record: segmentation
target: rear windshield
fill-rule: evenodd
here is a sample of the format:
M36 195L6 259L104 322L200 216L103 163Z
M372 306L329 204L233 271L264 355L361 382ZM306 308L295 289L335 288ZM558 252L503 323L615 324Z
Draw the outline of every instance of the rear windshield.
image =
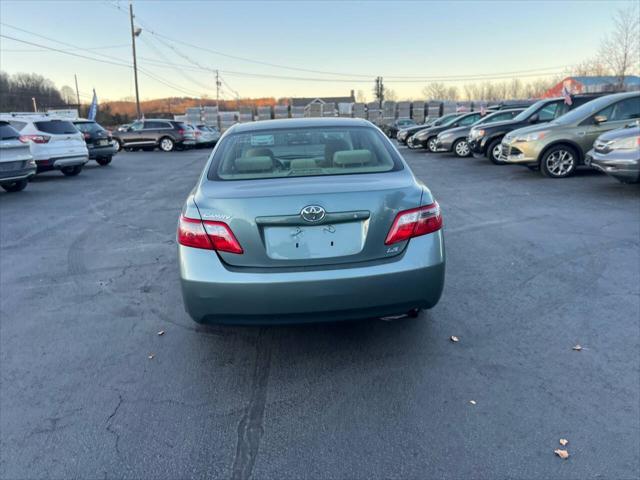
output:
M15 139L19 138L19 134L17 130L16 130L7 122L0 122L0 140L6 140Z
M74 124L79 131L83 133L90 133L104 131L104 128L95 122L77 122L79 123L74 123Z
M47 133L54 134L71 134L78 133L78 131L72 122L63 120L50 120L46 121L42 121L34 122L35 127L40 131Z
M227 180L259 179L289 177L320 176L385 172L402 169L402 163L384 137L375 129L367 127L313 127L309 128L265 130L233 134L224 138L221 146L217 149L208 174L208 179Z

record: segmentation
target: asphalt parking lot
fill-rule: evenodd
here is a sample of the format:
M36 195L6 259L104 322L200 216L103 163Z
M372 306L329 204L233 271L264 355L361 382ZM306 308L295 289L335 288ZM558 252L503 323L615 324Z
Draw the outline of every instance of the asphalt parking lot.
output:
M208 151L120 153L107 168L92 163L75 179L53 172L37 176L22 194L0 194L0 345L1 349L0 422L1 478L262 478L284 479L421 478L632 479L640 475L640 189L588 171L567 180L551 180L519 167L496 167L485 161L402 150L417 175L431 188L444 210L448 261L445 294L437 307L415 319L278 327L201 327L183 313L176 261L175 228L181 205L205 163ZM569 439L567 461L553 455L560 438Z

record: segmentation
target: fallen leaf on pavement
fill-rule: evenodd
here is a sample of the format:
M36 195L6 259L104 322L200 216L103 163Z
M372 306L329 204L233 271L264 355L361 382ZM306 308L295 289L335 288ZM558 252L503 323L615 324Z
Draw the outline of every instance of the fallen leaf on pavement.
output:
M456 336L452 336L451 335L450 340L455 343L458 342L459 342L459 338Z
M556 455L563 459L565 459L569 458L569 454L567 450L561 449L557 449L553 451Z
M154 354L149 354L148 357L148 359L152 359L154 358Z
M562 438L559 441L560 445L565 446L570 442L566 439Z
M166 331L162 330L156 333L158 334L156 335L161 336L165 334L165 332Z
M580 351L582 350L582 346L578 344L576 345L572 348L575 351Z

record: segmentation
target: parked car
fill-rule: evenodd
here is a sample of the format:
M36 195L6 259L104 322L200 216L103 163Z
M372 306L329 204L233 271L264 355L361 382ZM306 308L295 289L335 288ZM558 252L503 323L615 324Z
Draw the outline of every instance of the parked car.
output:
M183 148L195 145L195 135L188 133L188 129L185 123L166 119L147 119L134 121L126 131L117 131L113 133L113 137L116 141L118 150L123 149L152 148L158 148L163 151L168 152L172 151L176 148Z
M196 142L196 147L202 146L207 147L212 146L216 144L220 137L220 132L214 127L210 127L204 124L200 124L195 126Z
M439 125L432 126L413 135L407 145L411 148L427 148L429 152L434 153L437 151L436 143L437 135L441 132L450 129L458 127L470 126L483 117L482 113L478 111L479 112L463 113L450 119L449 121Z
M400 118L402 119L397 119L389 125L383 125L382 129L385 134L390 138L395 138L398 132L403 129L412 127L417 125L415 121L411 119L407 118Z
M421 308L432 308L439 300L444 282L445 258L441 211L431 192L415 178L409 167L387 137L369 122L359 119L335 118L308 118L237 124L224 134L182 209L177 232L178 260L183 299L186 310L197 323L289 323L381 317L408 313L415 317Z
M79 174L88 160L88 151L83 136L71 121L60 118L56 118L47 114L13 113L1 115L0 119L7 121L19 132L21 137L29 141L30 150L37 167L37 173L58 169L66 176L74 176Z
M29 178L36 174L36 165L30 152L29 141L21 137L18 131L11 126L8 121L0 120L0 185L6 192L17 192L23 190L27 186Z
M436 140L436 152L452 152L459 157L468 157L471 153L467 138L470 130L473 126L484 125L499 121L510 120L525 109L523 108L518 109L501 110L486 115L471 125L463 126L458 127L443 131L438 134Z
M591 101L573 110L548 124L530 126L510 132L503 138L501 160L508 163L525 165L533 169L539 168L545 176L553 178L563 178L572 175L578 166L584 163L586 152L591 148L598 136L608 131L625 126L635 119L640 118L640 92L627 92L604 96Z
M554 120L570 110L598 97L603 94L582 94L572 96L571 106L567 104L564 98L552 98L539 100L511 120L507 121L494 123L489 126L473 127L470 131L468 139L472 154L477 157L487 157L493 164L500 164L504 163L500 158L502 138L511 131L530 125L544 123Z
M585 159L585 164L603 172L624 183L640 183L640 124L637 122L624 128L615 130L605 133L596 139L592 150L587 153Z
M396 136L396 140L400 143L407 144L410 137L420 131L433 126L437 126L443 124L456 117L462 114L457 112L455 113L451 113L440 117L427 119L424 124L418 125L400 130Z
M117 153L117 148L110 132L94 121L83 119L73 120L73 123L79 131L83 134L88 151L90 160L96 160L97 163L102 166L108 165L112 160L113 156Z

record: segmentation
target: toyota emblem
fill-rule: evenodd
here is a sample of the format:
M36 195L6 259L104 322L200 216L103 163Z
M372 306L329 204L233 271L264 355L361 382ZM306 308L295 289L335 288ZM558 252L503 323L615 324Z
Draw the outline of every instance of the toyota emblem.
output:
M323 207L316 205L310 205L303 208L300 213L302 219L308 222L317 222L321 220L325 217L325 211Z

